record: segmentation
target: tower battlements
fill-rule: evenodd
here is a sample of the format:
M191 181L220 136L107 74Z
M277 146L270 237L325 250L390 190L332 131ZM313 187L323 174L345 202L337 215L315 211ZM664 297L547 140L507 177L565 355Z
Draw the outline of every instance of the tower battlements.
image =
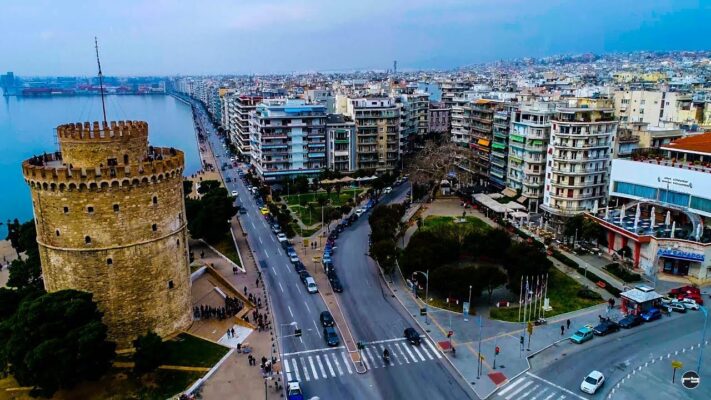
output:
M57 127L57 133L60 143L64 140L108 141L115 140L126 140L132 138L143 138L147 143L148 133L148 126L146 122L142 121L111 121L108 125L94 121L93 123L89 122L82 122L64 124Z
M63 161L61 153L46 154L26 160L22 163L23 174L27 183L33 188L55 190L73 189L94 188L93 184L100 188L104 183L111 185L117 182L120 186L158 180L176 176L181 177L184 166L184 152L175 149L152 147L148 156L142 162L127 165L83 167L71 167Z

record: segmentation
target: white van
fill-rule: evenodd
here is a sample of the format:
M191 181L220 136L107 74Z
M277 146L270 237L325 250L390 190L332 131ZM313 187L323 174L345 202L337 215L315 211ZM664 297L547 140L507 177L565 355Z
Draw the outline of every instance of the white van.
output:
M304 282L308 293L309 293L313 294L318 292L318 289L314 279L311 277L307 277Z

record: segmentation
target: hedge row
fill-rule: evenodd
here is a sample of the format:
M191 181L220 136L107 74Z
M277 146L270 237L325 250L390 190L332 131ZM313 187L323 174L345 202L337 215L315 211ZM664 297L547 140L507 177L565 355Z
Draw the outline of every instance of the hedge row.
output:
M585 276L593 282L597 282L601 281L605 283L605 289L611 294L616 297L620 297L621 291L609 283L609 282L590 271L589 270L586 272L585 268L580 267L578 263L557 250L553 249L552 252L552 257L556 259L566 265L575 269L579 273Z
M623 268L617 263L611 263L604 267L604 269L621 279L625 282L636 282L642 279L640 274L636 273L632 273L628 271Z

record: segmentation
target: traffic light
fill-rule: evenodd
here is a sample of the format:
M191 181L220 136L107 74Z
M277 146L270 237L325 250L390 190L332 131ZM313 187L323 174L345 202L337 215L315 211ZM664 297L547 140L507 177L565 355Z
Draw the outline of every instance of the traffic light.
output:
M302 335L302 330L298 328L296 330L295 328L294 335L296 337L301 337Z
M357 341L357 349L361 350L365 348L363 347L365 347L363 343L359 341L358 343Z
M500 350L499 346L496 346L495 349L495 353L497 356L500 352Z
M520 344L522 344L523 346L524 342L524 336L520 336Z
M447 337L447 338L451 338L453 336L453 332L451 329L449 332L448 330Z

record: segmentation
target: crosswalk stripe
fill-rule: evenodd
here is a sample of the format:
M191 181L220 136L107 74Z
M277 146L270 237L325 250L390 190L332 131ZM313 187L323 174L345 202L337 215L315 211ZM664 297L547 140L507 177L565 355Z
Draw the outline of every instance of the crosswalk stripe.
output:
M344 352L342 353L341 353L344 363L348 371L348 374L352 374L351 363L349 359L348 360L345 352Z
M560 395L562 396L557 399L559 400L563 400L567 397L564 395Z
M287 379L290 380L292 379L291 373L288 360L284 359L282 361L286 373Z
M361 359L365 365L366 369L371 369L370 363L365 350L362 350L361 353Z
M509 400L515 396L527 387L533 384L533 381L528 381L507 396L504 398L507 400Z
M367 363L373 368L378 368L378 366L375 362L375 360L372 355L370 351L370 348L366 348L365 350L366 356L367 357L369 362Z
M535 400L539 397L541 396L549 390L549 388L545 387L547 388L542 388L544 389L531 398L531 400Z
M299 359L304 366L303 371L306 381L310 381L310 375L308 370L308 366L303 358L301 358Z
M429 340L425 339L425 342L432 351L437 357L438 358L442 358L442 356L441 352L437 350Z
M410 349L411 346L407 345L409 344L403 344L403 347L407 352L410 356L413 362L417 362L417 360L415 356Z
M323 355L329 371L332 377L335 377L336 375L333 368L332 367L330 361L328 357L328 354L325 354Z
M432 355L431 356L427 350L426 346L420 346L421 351L431 360L435 359L434 358Z
M403 360L408 364L410 363L409 359L406 356L404 352L400 346L401 345L400 343L396 343L395 346L398 350L402 356Z
M313 361L312 356L308 356L308 360L312 370L313 374L315 380L319 380L318 375L315 365Z
M529 394L537 389L541 386L540 384L536 384L536 385L527 391L525 393L521 394L519 398L526 398Z
M510 383L503 389L498 393L500 395L504 395L518 385L526 380L525 378L520 378Z
M544 399L544 400L548 400L555 396L556 394L557 393L553 393L551 394Z
M340 377L341 376L343 375L343 371L338 360L338 359L334 353L331 353L331 356L339 373Z
M315 357L322 375L325 378L327 378L326 372L319 356L317 354Z
M412 348L417 354L421 360L421 361L425 361L425 359L420 352L418 348L420 346L412 346Z
M292 364L295 377L298 380L300 380L300 377L297 365L296 359L291 359ZM287 363L288 365L288 360Z

